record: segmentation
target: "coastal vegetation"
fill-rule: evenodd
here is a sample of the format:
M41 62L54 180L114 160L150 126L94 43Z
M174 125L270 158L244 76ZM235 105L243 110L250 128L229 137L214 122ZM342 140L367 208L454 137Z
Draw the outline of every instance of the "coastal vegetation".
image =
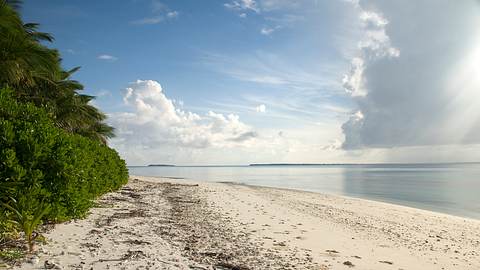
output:
M72 75L80 68L65 70L62 66L60 54L57 50L49 48L46 44L53 41L53 37L49 34L38 31L38 23L24 23L19 16L20 1L12 1L0 0L0 248L5 247L11 241L23 236L29 251L33 251L35 239L40 235L35 231L38 225L49 222L59 222L85 216L94 199L107 192L117 189L128 181L128 173L125 163L119 156L117 152L107 146L107 139L114 135L112 127L105 123L106 116L89 102L95 97L79 93L83 88L82 84L72 79ZM0 254L11 254L3 249Z

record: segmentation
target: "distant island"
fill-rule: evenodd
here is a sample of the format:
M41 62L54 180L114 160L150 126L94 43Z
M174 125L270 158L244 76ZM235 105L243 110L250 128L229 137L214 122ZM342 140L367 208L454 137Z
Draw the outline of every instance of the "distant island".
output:
M250 166L306 166L413 166L411 165L418 166L427 166L446 165L475 164L479 164L480 162L449 162L427 163L418 162L416 163L254 163L247 165Z
M254 163L252 164L247 165L250 166L336 166L355 165L376 165L374 164L366 164L346 163Z
M146 166L150 167L175 167L175 165L167 164L150 164Z

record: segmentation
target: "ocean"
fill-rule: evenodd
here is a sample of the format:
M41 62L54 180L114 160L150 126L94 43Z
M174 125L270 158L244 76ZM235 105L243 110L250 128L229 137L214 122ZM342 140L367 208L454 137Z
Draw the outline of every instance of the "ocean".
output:
M459 163L457 164L380 164L358 165L278 165L244 166L161 166L129 167L130 174L142 176L158 176L217 182L234 182L253 185L284 188L347 196L385 202L475 219L480 219L480 163Z

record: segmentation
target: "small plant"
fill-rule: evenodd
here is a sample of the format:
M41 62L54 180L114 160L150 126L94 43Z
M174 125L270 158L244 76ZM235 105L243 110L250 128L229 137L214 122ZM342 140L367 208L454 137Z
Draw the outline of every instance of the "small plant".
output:
M27 196L21 196L19 200L11 199L12 205L3 203L4 207L5 207L14 213L13 218L11 221L17 226L19 230L23 231L25 235L25 239L27 243L28 250L30 253L34 251L35 240L39 235L35 230L40 223L42 222L42 218L50 211L50 206L46 204L42 201L38 203L31 199L33 198L27 198Z
M0 89L0 241L8 241L14 237L17 231L24 233L29 251L33 251L34 245L39 239L35 229L43 221L60 222L75 218L84 217L92 206L95 198L105 193L119 188L128 181L128 171L125 164L116 151L101 143L75 134L71 134L55 126L44 109L36 107L32 104L19 102L13 98L12 91L8 89Z
M0 259L4 260L6 262L10 262L18 260L24 257L24 255L25 255L23 250L18 248L7 248L9 249L4 249L0 250Z

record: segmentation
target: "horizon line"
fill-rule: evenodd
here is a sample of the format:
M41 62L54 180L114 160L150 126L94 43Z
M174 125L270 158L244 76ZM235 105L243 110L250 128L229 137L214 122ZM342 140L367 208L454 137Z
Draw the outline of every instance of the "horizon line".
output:
M473 164L480 164L480 161L471 161L467 162L414 162L410 163L400 162L361 163L260 163L238 164L218 164L196 165L192 164L188 165L164 164L158 164L136 165L127 165L127 167L246 167L269 166L339 166L378 165L434 165Z

